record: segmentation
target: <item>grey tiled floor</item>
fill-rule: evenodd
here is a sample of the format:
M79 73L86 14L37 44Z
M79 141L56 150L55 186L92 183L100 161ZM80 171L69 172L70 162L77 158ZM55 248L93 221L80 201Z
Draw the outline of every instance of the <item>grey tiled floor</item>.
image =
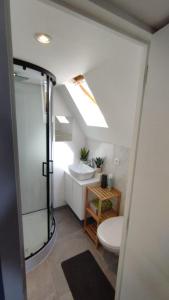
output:
M27 286L28 300L73 300L72 296L62 270L61 266L61 262L67 259L88 249L91 251L101 268L113 286L115 287L117 266L118 262L116 257L108 253L101 247L97 250L92 242L84 232L79 222L73 214L68 207L64 207L55 211L56 225L57 235L56 242L54 248L48 258L31 272L27 274Z

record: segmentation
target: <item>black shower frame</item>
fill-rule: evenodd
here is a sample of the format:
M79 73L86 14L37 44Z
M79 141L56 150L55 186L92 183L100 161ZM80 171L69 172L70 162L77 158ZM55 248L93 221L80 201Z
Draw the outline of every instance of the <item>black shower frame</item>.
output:
M53 228L53 232L50 231L50 204L50 177L49 177L52 172L53 174L53 166L52 167L52 171L51 173L50 166L51 161L53 165L53 163L54 162L50 160L49 147L49 142L50 144L49 137L49 132L50 128L49 123L49 88L50 80L55 87L56 83L56 77L49 71L41 67L34 64L17 58L13 58L13 65L17 65L21 66L25 71L28 68L39 72L42 76L46 75L47 83L47 102L46 117L47 115L46 122L46 155L47 163L46 161L47 169L47 173L45 177L47 178L47 200L48 220L48 239L41 248L36 251L25 258L25 260L26 260L32 257L43 249L50 240L52 237L55 230L55 220L53 216L52 224Z

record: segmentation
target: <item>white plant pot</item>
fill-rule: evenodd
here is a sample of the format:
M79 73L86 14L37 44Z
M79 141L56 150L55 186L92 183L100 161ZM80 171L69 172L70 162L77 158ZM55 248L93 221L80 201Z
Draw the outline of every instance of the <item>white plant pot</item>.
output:
M87 160L84 160L80 159L80 163L83 164L87 164Z
M100 174L102 172L102 168L100 167L101 168L96 168L96 173Z

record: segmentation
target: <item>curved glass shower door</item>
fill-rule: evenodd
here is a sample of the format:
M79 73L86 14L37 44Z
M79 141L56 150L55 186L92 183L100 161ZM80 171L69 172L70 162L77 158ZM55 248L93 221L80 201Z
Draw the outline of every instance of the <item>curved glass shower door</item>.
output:
M48 176L49 183L48 181L49 187L49 195L52 195L53 193L52 179L53 169L52 149L52 135L53 131L52 114L52 101L53 93L52 95L53 90L53 86L51 81L47 77L47 89L49 93L48 98L49 99L48 104L48 114L49 136L49 150L48 154L49 166L49 178ZM49 225L49 237L53 234L55 223L54 225L53 210L53 204L52 197L49 197L49 202L48 200L49 208Z
M31 256L46 244L50 236L51 219L50 215L51 213L49 209L51 200L49 175L51 167L49 163L49 107L49 84L47 76L29 68L23 69L23 66L14 65L15 97L16 114L17 136L19 159L19 168L20 186L22 210L25 256L26 258Z

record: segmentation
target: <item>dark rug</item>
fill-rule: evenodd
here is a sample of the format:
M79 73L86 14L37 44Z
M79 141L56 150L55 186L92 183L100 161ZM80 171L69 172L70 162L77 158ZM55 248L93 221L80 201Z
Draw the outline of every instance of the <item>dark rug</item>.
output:
M113 300L115 295L115 291L106 277L98 265L96 261L90 251L86 251L61 263L61 265L68 283L70 289L72 293L74 300Z

